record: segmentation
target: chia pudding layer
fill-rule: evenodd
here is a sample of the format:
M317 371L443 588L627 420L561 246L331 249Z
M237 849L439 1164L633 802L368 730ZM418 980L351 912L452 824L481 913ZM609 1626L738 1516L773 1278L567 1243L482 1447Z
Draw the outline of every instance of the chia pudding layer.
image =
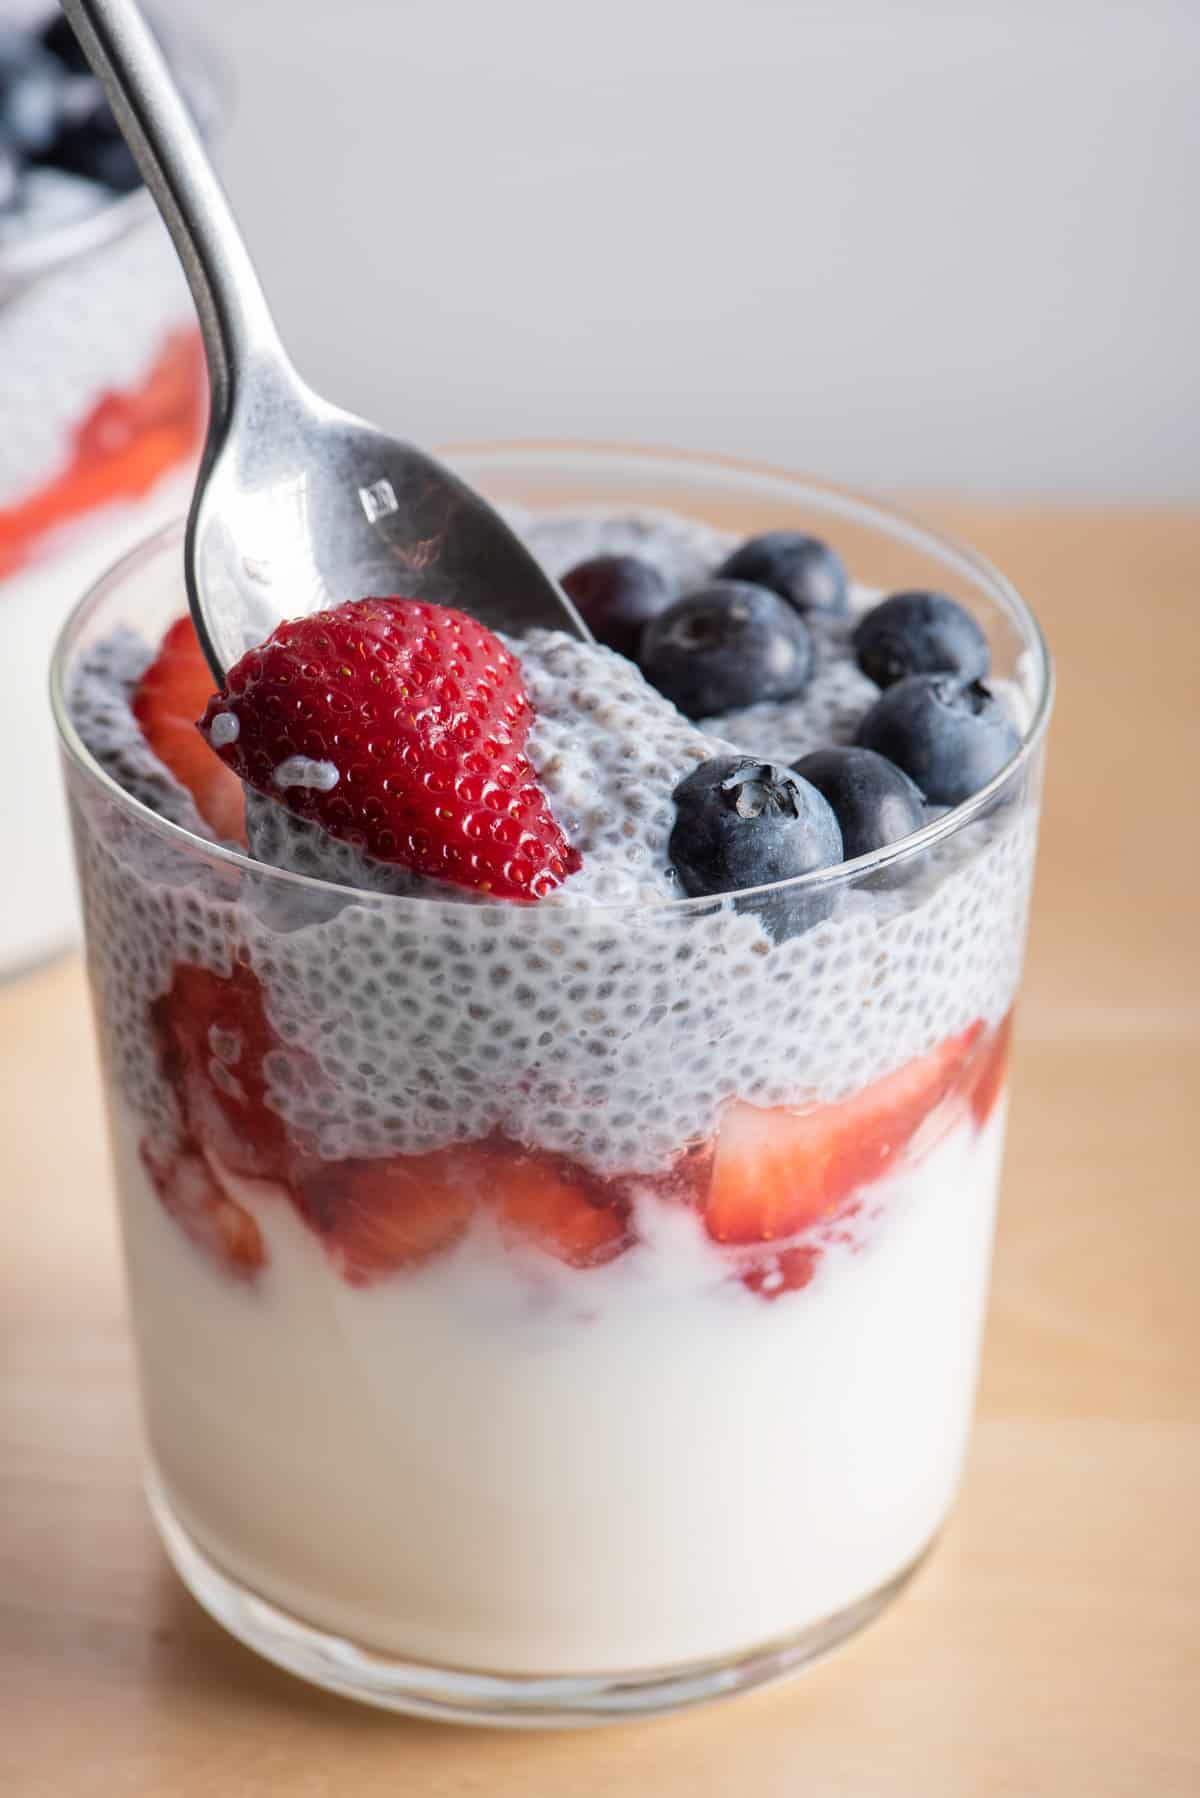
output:
M271 1102L309 1152L326 1159L419 1154L492 1134L566 1155L597 1174L661 1172L685 1145L709 1136L726 1101L799 1108L839 1100L979 1022L992 1027L1007 1013L1016 990L1033 856L1034 824L1022 811L1001 809L927 852L909 879L841 888L821 921L798 929L806 898L784 893L683 903L667 857L675 785L690 767L732 746L783 760L822 743L847 741L877 690L855 667L848 643L855 616L818 625L815 672L804 695L692 725L615 652L543 630L512 644L537 712L528 756L583 867L536 908L483 903L369 858L253 794L247 810L251 848L267 864L365 889L357 895L298 886L290 896L248 874L232 900L220 871L179 879L172 844L90 840L84 846L94 968L118 1047L117 1081L161 1131L171 1132L172 1097L160 1074L148 1014L181 959L225 974L234 946L256 974L279 1046L267 1065ZM129 687L153 650L129 636L101 642L77 672L72 699L76 724L98 761L151 808L202 837L208 834L188 795L149 751L128 709ZM634 549L682 586L705 576L731 541L683 518L556 517L523 522L527 539L553 575L585 555ZM386 904L392 894L423 897L418 913ZM856 594L859 612L877 596Z

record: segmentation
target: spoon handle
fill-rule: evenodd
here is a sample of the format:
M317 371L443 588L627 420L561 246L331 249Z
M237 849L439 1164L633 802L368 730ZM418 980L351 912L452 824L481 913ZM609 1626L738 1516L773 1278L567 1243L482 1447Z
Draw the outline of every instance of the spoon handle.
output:
M191 288L205 342L213 404L213 424L222 427L229 417L237 376L268 363L286 363L256 271L190 111L135 0L62 0L62 7L104 89L122 131L170 233Z

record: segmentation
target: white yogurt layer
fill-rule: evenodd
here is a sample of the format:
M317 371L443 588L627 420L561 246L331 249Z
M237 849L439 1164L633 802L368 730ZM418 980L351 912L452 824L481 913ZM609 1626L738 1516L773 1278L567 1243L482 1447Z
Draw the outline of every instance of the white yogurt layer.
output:
M861 1248L827 1251L810 1286L770 1303L744 1289L688 1212L643 1203L640 1245L604 1268L573 1272L531 1251L524 1263L476 1234L450 1255L366 1290L345 1285L285 1200L259 1182L230 1182L264 1234L270 1264L252 1287L237 1283L198 1252L149 1190L137 1153L141 1120L115 1105L119 1182L150 1445L172 1506L200 1546L235 1578L311 1623L394 1655L504 1674L630 1672L732 1654L802 1630L856 1602L904 1569L936 1534L956 1487L972 1400L1003 1128L1002 1104L981 1134L964 1121L917 1165L868 1189L879 1214Z

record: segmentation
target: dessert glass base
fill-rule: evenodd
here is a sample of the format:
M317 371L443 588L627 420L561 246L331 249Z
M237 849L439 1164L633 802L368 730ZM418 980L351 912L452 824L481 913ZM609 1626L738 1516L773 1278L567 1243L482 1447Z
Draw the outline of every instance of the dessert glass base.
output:
M179 1519L155 1470L146 1472L146 1493L162 1543L177 1574L200 1606L232 1636L271 1663L321 1688L381 1709L452 1724L518 1729L581 1728L664 1716L747 1692L798 1674L875 1620L906 1587L936 1544L936 1536L897 1574L862 1598L800 1631L727 1657L627 1674L516 1677L400 1659L322 1630L267 1601L217 1565L196 1542Z

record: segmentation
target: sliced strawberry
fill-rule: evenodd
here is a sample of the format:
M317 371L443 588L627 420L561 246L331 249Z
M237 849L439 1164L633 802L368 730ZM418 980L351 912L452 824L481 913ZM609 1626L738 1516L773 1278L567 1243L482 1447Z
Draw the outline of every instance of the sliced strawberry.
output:
M455 1148L420 1156L397 1156L376 1160L353 1160L323 1164L308 1173L299 1184L299 1201L303 1215L321 1237L329 1257L350 1284L366 1286L402 1268L413 1266L450 1247L465 1231L480 1202L482 1170L476 1149Z
M184 432L196 446L204 428L207 394L206 366L201 342L194 328L170 334L142 384L126 390L106 390L75 435L76 453L83 458L112 458L136 445L146 434L164 431Z
M540 900L581 863L554 818L523 750L534 715L517 662L494 634L468 615L444 606L393 596L364 599L282 624L228 671L224 691L209 699L200 726L201 736L242 780L299 816L358 846L380 861L405 865L427 876L509 899Z
M735 1101L727 1107L721 1119L711 1182L704 1211L707 1233L721 1243L750 1243L787 1238L818 1222L826 1213L825 1183L836 1145L836 1128L827 1115L835 1106L799 1115L783 1109L763 1109Z
M331 1259L350 1284L365 1285L427 1260L458 1242L479 1210L487 1206L509 1242L533 1245L573 1267L587 1268L611 1259L630 1242L627 1204L621 1195L611 1194L563 1158L530 1153L515 1145L494 1143L457 1146L425 1155L337 1162L311 1167L298 1184L298 1202L303 1216L320 1236Z
M981 1129L987 1121L1004 1086L1007 1073L1013 1026L1013 1012L1011 1008L998 1025L982 1042L968 1090L972 1113L977 1124Z
M960 1082L973 1064L973 1055L983 1027L978 1022L956 1037L950 1038L829 1110L837 1112L836 1140L825 1182L825 1205L836 1211L857 1189L880 1177L904 1152L920 1129Z
M167 1154L157 1153L147 1141L140 1147L143 1164L163 1207L184 1230L188 1237L228 1271L240 1279L253 1279L267 1263L267 1254L261 1233L253 1216L222 1189L199 1150L190 1142Z
M194 326L169 334L142 383L130 389L104 393L75 432L70 455L58 472L15 504L0 506L0 580L31 557L43 536L102 505L137 498L149 491L168 470L193 457L202 442L208 385L199 331Z
M722 1116L705 1213L706 1230L717 1241L730 1244L781 1240L838 1215L859 1188L880 1176L908 1146L920 1126L950 1092L968 1060L980 1026L974 1026L845 1100L800 1114L782 1108L764 1109L733 1101Z
M259 981L250 968L237 962L228 977L191 964L181 963L175 966L172 987L151 1006L151 1018L165 1075L171 1083L192 1136L234 1173L283 1181L287 1179L291 1158L284 1120L268 1105L264 1058L280 1045L266 1018Z
M241 784L197 732L196 722L212 693L213 681L189 615L170 625L156 656L141 677L132 699L132 712L151 749L192 796L201 815L220 839L243 843L245 839L244 797Z
M491 1151L487 1185L502 1233L512 1241L529 1243L570 1266L581 1269L599 1265L616 1257L632 1241L627 1205L619 1189L605 1187L564 1158L505 1148Z

